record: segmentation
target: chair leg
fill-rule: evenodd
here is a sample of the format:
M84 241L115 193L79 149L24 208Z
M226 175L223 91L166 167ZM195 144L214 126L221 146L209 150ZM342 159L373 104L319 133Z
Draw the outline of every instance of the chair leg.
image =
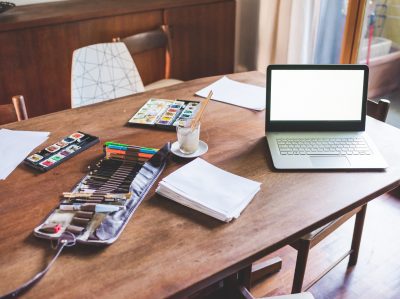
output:
M294 278L292 288L292 294L301 292L304 279L307 261L310 248L310 242L304 240L300 240L297 250L298 250L296 264Z
M360 245L362 234L363 228L366 212L367 204L365 204L362 208L356 215L351 248L352 249L352 253L350 255L348 266L354 266L357 262Z
M252 265L249 266L241 270L238 274L238 278L242 286L243 286L249 290L250 290L251 286L252 272Z
M226 298L239 299L241 295L238 291L239 284L238 277L238 273L236 273L227 277L223 280L223 297Z
M223 290L223 298L240 299L245 295L245 299L249 299L246 296L246 292L244 292L242 288L246 289L246 290L250 289L250 285L251 273L252 266L250 265L238 272L231 275L227 277L223 280L224 289Z

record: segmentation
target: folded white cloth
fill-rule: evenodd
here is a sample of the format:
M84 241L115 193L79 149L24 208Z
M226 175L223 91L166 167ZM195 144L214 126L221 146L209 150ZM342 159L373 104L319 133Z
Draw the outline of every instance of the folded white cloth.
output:
M229 222L234 218L238 218L240 214L260 189L260 183L235 175L212 165L204 160L197 158L166 177L160 182L156 191L158 193L177 202L225 222Z

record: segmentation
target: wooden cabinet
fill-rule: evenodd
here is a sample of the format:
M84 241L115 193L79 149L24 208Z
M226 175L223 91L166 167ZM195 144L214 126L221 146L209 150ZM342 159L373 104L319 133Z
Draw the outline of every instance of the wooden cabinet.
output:
M235 31L234 29L235 19L235 2L223 2L187 7L179 7L165 10L165 22L171 26L173 41L173 51L174 57L180 62L175 64L171 70L171 76L185 80L208 76L216 74L232 73L234 56L233 48Z
M25 96L28 113L31 117L70 108L70 92L72 53L75 49L95 43L110 42L113 37L122 37L157 28L162 24L172 25L172 45L174 57L171 67L172 77L182 80L233 72L235 1L228 0L76 0L16 7L0 15L0 104L9 103L13 95L21 94ZM136 62L145 84L152 82L162 73L163 63L159 64L159 69L154 69L163 58L162 50L141 55Z

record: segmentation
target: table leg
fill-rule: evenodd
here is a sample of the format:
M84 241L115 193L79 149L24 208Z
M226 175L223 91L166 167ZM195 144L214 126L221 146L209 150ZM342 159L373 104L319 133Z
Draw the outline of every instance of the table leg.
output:
M257 263L254 263L252 266L251 273L250 284L248 287L250 288L253 283L262 279L270 275L280 271L280 270L282 266L282 260L280 257L276 257L268 260Z
M360 245L362 234L363 228L366 212L367 204L365 204L360 211L356 214L356 218L354 226L353 236L351 248L352 249L352 253L350 254L349 265L350 266L354 266L357 262Z

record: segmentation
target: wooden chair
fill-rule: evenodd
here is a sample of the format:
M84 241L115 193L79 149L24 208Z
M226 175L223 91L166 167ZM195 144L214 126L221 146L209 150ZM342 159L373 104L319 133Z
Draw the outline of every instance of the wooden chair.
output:
M171 35L169 26L163 25L158 29L140 33L120 39L119 37L113 39L114 42L121 42L125 43L133 59L138 62L137 66L140 74L147 72L151 72L152 82L144 87L146 91L169 86L181 83L184 81L170 78L171 72L171 62L173 58L171 43ZM140 55L146 55L143 53L161 48L165 53L165 61L160 63L164 63L165 67L163 74L156 74L159 72L155 68L158 68L159 62L155 62L156 66L144 56L144 64L141 66L139 60L134 59Z
M304 289L307 290L318 281L338 264L349 255L349 266L354 266L357 262L367 205L367 203L363 206L355 209L322 227L317 229L310 233L305 235L291 245L294 248L298 251L297 256L294 278L292 288L292 293L300 293L303 289L303 283L309 251L309 250L323 240L345 222L353 216L356 215L356 216L351 247L349 251L344 254L331 266L315 279ZM369 100L367 102L367 115L384 122L386 120L390 104L390 101L382 99L377 102Z
M386 121L390 105L390 101L386 99L381 99L377 102L371 100L367 100L367 115L368 115L376 119L384 122Z
M12 103L3 105L0 105L0 125L12 122L26 120L24 119L28 119L24 98L21 94L17 96L13 96L12 99Z

